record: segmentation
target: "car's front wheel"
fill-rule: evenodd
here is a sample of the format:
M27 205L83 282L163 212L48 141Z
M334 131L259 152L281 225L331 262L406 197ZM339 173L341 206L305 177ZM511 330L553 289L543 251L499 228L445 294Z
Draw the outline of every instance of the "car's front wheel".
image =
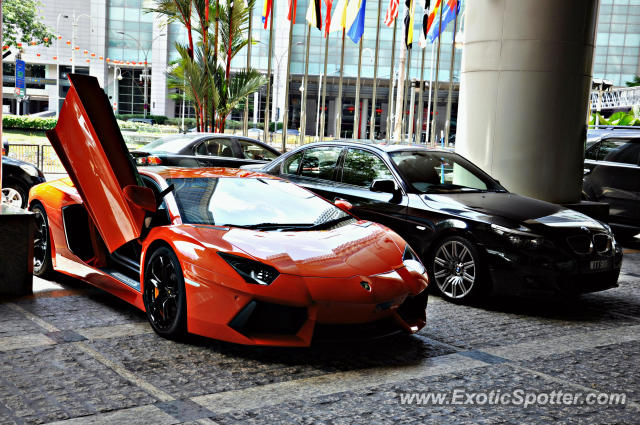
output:
M27 204L27 192L23 186L18 183L12 182L8 182L5 187L2 188L2 203L10 205L19 208L26 208Z
M176 339L186 335L186 296L183 276L178 258L172 250L165 246L161 246L152 252L145 266L144 277L143 299L148 319L155 332L164 338Z
M40 277L45 277L49 276L53 273L53 269L51 253L50 238L48 219L47 215L43 206L38 203L33 203L31 209L34 214L36 225L34 235L33 258L33 275Z
M452 301L463 302L473 298L478 295L481 289L481 278L480 257L473 243L463 237L457 236L451 236L438 241L432 252L431 257L428 263L432 277L435 282L438 292L447 299Z

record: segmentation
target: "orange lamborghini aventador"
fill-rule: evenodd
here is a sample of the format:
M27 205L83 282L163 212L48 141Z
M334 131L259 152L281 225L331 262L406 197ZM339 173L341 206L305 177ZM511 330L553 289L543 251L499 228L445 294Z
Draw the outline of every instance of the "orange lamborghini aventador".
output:
M401 237L382 225L358 219L349 213L346 201L334 204L285 180L247 171L221 168L195 169L146 167L139 172L133 165L107 99L94 77L70 75L71 86L55 129L47 134L70 177L33 187L28 204L37 217L34 257L34 274L42 276L57 270L102 288L145 311L155 332L171 339L187 332L242 344L293 346L308 346L313 338L370 337L399 332L413 333L425 326L428 278L421 261Z

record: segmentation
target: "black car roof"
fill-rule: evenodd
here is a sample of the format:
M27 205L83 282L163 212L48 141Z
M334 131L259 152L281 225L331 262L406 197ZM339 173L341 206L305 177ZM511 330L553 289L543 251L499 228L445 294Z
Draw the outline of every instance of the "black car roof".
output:
M387 153L399 151L424 150L434 152L453 153L455 152L449 150L438 147L439 148L432 148L424 145L401 142L378 140L370 141L372 140L357 139L359 140L336 140L321 143L324 145L338 145L345 146L343 145L366 147Z

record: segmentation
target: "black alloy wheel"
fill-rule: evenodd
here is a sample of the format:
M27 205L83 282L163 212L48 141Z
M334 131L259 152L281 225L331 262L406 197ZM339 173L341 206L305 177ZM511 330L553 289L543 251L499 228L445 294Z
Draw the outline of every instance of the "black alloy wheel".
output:
M481 273L478 251L470 241L460 236L452 236L439 241L433 250L429 263L431 276L435 281L436 287L440 294L450 301L462 302L473 298L479 293L481 284Z
M53 272L53 268L51 255L50 236L47 216L43 206L39 204L32 205L31 211L34 213L36 224L34 234L33 259L33 275L40 277L45 277L49 275Z
M144 278L143 299L148 319L154 331L163 337L173 339L181 338L186 332L186 297L183 276L178 259L173 251L167 247L163 246L155 250L151 255L145 266Z

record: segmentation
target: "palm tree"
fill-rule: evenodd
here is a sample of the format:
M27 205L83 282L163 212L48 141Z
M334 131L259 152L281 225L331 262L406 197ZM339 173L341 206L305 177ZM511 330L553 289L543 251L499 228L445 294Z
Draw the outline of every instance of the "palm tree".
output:
M175 44L180 57L176 64L169 73L168 87L184 90L185 99L190 101L195 105L198 130L203 131L210 130L223 132L226 118L239 103L266 83L265 78L257 71L252 69L231 73L231 62L234 56L252 41L245 37L250 11L256 0L249 0L246 5L243 1L226 0L222 3L218 0L160 0L152 11L163 14L171 21L182 22L189 34L189 45ZM194 42L191 34L194 30L199 36L199 41ZM213 25L214 33L209 32Z

